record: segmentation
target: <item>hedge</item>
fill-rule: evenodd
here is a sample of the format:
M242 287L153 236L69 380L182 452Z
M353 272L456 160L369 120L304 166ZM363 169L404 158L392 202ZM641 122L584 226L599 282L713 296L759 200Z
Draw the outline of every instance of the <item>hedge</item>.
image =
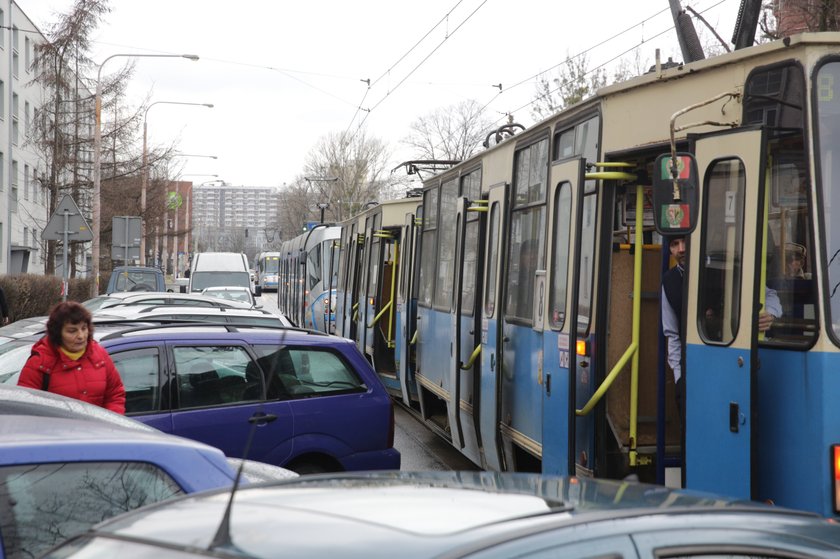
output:
M60 277L30 274L0 276L0 286L3 290L9 307L9 314L11 322L34 316L46 316L55 304L62 301L61 288L62 281ZM72 278L68 280L69 286L67 300L84 301L90 298L93 279L89 278L82 279Z

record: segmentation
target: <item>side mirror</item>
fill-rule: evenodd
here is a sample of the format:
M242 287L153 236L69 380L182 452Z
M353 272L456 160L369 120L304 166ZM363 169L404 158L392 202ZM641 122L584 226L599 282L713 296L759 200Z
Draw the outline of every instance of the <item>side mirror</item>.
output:
M696 226L698 206L698 185L699 181L696 160L691 153L677 153L673 158L670 153L658 156L655 162L653 177L653 206L655 226L658 233L664 236L673 235L686 235L692 233Z

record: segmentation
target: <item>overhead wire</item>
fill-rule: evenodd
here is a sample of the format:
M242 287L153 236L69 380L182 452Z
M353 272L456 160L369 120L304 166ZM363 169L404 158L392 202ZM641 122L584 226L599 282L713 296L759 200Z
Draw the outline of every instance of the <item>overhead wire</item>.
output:
M436 29L442 24L464 0L458 0L454 6L448 10L444 16L434 25L411 47L385 71L371 83L368 79L368 86L358 106L346 128L344 134L346 136L353 124L360 111L364 111L369 113L369 109L363 109L363 104L371 88L373 87L386 76L412 52Z
M407 74L375 104L368 110L365 116L356 128L356 132L351 136L349 141L353 141L352 140L364 124L372 111L380 105L412 75L434 54L440 49L443 44L447 41L464 25L486 4L488 0L483 0L461 23L445 36L443 40L430 52Z
M643 45L650 40L657 38L673 30L676 26L672 25L648 38L643 39L629 48L597 66L586 71L583 75L588 75L603 68ZM665 8L628 28L597 44L590 47L567 59L573 60L589 53L596 48L624 34L669 10L671 8ZM482 107L481 113L495 100L501 95L518 86L528 83L549 71L562 65L565 61L553 66L547 70L522 80L504 91L496 94ZM508 113L511 114L529 107L546 96L557 91L569 82L565 82ZM699 12L705 13L730 0L720 0ZM508 112L494 121L499 122L507 117Z

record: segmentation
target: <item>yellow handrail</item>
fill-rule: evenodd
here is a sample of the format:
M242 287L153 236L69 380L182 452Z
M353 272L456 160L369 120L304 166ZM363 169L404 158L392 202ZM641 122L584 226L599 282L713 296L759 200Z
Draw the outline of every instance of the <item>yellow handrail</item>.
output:
M468 370L472 369L476 360L481 352L481 346L479 343L476 347L472 353L467 363L460 366L461 370Z
M393 301L389 301L380 311L374 318L371 323L367 325L367 328L372 328L392 305Z
M352 307L353 315L352 320L355 322L358 318L358 311L359 303L355 303Z
M593 395L583 408L576 411L576 415L581 416L587 415L600 400L628 362L632 357L630 395L629 456L630 466L636 466L637 456L638 383L640 324L641 307L643 239L642 230L644 211L644 203L643 188L640 184L636 186L635 239L634 265L633 307L632 320L632 339L630 345Z
M415 345L417 342L419 335L419 330L415 330L415 332L413 336L409 343L409 345Z

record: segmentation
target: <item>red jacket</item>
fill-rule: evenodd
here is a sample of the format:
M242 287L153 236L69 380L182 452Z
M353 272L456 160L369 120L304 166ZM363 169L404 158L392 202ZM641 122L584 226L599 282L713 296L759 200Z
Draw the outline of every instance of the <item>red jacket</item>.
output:
M34 345L30 355L21 372L18 385L41 390L44 385L44 375L49 373L48 391L97 405L121 414L125 414L125 389L116 367L106 350L94 340L89 341L84 354L76 362L51 344L46 336Z

